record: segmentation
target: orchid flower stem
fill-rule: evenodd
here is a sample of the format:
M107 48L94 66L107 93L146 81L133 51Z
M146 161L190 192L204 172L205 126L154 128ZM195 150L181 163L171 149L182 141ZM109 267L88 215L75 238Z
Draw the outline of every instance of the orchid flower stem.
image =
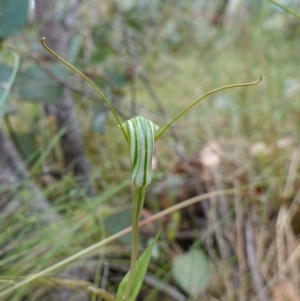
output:
M139 223L141 212L143 207L145 192L145 187L140 187L142 188L135 188L133 200L132 223L132 245L131 256L130 273L128 282L123 300L127 301L131 291L134 282L137 258L138 248Z
M132 242L130 271L128 276L126 275L118 288L121 288L118 300L127 301L135 299L143 277L139 270L138 274L140 279L135 280L137 265L140 266L139 261L137 264L138 250L138 245L139 223L141 212L143 207L145 192L145 187L151 183L152 173L152 169L151 165L154 151L154 144L169 127L186 112L203 99L210 95L223 90L231 88L242 87L254 85L260 82L262 78L254 82L229 85L212 90L201 97L188 106L177 115L158 132L159 127L148 119L142 116L137 116L122 123L110 102L99 88L88 78L81 72L62 58L45 44L45 38L42 38L41 43L50 53L89 83L104 100L112 112L128 144L131 163L131 179L132 183L135 187L133 199L132 226ZM68 262L86 253L91 249L111 241L114 236L102 241L102 244L97 244L55 265L35 275L30 277L1 293L0 296L10 292L15 289L22 286ZM147 267L150 259L148 256Z

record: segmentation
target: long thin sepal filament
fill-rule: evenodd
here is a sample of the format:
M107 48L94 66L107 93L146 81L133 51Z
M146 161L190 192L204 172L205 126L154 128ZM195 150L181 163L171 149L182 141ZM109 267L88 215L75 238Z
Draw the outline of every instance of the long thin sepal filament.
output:
M57 54L50 48L45 43L45 39L44 36L41 40L41 43L46 50L63 63L79 75L91 85L101 97L102 97L109 107L115 118L122 131L125 138L128 143L129 139L129 138L123 127L121 122L116 112L109 101L104 94L90 79L77 69L69 63L62 58Z
M178 119L186 112L195 105L202 100L210 95L220 91L222 90L239 87L249 86L257 84L262 80L262 77L260 77L260 79L254 82L237 84L230 85L221 87L213 90L207 93L195 101L178 114L165 126L157 133L155 137L155 142L174 122Z

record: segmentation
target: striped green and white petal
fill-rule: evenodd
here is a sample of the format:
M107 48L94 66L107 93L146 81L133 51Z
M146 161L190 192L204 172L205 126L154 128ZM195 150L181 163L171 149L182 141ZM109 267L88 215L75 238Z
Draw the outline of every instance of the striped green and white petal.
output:
M154 150L155 134L158 129L158 126L148 119L141 116L137 116L127 121L122 123L122 125L128 135L129 139L129 147L131 163L131 180L135 187L144 187L151 183L152 175L152 159Z

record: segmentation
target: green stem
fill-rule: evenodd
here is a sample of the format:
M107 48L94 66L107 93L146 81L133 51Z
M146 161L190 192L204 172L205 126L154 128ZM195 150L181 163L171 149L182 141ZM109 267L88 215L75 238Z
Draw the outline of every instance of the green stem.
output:
M300 19L300 14L294 10L274 0L267 0L270 2L284 10L289 13Z
M143 207L145 191L145 187L140 187L142 188L136 188L134 192L133 203L133 210L132 215L133 213L132 222L132 243L131 258L130 271L129 278L125 293L123 300L127 301L131 291L134 281L136 269L137 256L138 250L138 243L139 225L140 215Z

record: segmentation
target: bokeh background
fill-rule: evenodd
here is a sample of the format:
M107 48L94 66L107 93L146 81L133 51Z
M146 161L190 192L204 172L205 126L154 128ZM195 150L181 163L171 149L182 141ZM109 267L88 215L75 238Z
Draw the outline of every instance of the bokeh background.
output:
M0 123L0 291L4 291L28 277L131 225L131 201L133 188L129 180L130 162L126 142L106 104L89 85L45 50L39 41L44 36L48 46L94 81L107 97L123 121L138 115L147 117L161 127L183 109L208 91L226 85L257 81L262 75L262 81L258 85L221 91L203 100L184 115L157 141L153 161L153 180L147 190L145 207L142 213L144 219L191 198L208 194L203 201L174 212L140 229L140 252L147 246L158 230L162 230L138 300L179 300L300 301L300 172L300 98L300 19L266 0L188 0L182 1L116 0L112 1L80 0L0 0ZM129 268L131 236L127 235L21 287L1 296L1 300L17 301L26 300L113 300L119 283ZM290 9L300 13L300 1L280 1Z

